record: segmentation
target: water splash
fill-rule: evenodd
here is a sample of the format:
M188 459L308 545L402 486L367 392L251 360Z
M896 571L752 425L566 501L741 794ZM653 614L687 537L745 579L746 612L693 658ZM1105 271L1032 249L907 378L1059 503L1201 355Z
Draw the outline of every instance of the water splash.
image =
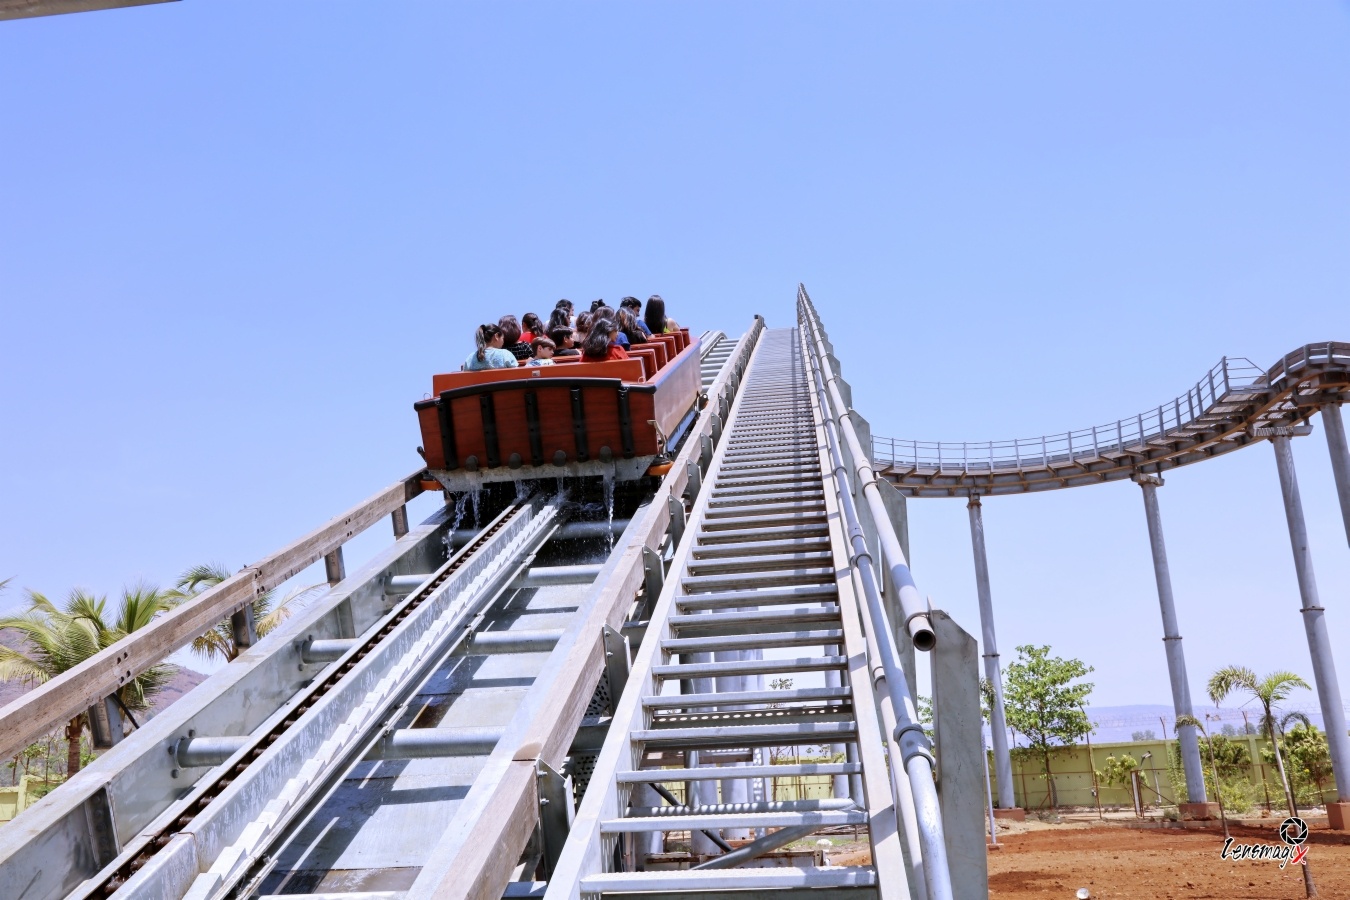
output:
M463 521L469 505L469 495L466 493L461 493L456 496L455 502L454 515L450 529L451 535L458 530Z
M607 518L607 549L612 551L615 539L613 520L616 472L612 466L611 468L602 473L602 481Z
M482 474L466 472L467 489L464 493L473 509L473 523L475 527L481 527L482 523L481 516L481 505L484 493Z

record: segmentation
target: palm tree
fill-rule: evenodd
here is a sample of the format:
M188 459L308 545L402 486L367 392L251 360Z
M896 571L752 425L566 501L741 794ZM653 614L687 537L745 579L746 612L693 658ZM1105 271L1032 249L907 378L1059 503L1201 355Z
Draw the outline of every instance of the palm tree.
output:
M1200 730L1204 736L1210 761L1214 787L1214 791L1219 808L1224 835L1226 839L1230 837L1229 830L1221 793L1221 783L1214 753L1214 742L1205 725L1192 715L1183 715L1176 717L1175 726L1190 725ZM1207 720L1210 714L1205 714Z
M256 634L261 639L289 618L294 611L294 604L327 585L315 585L293 591L278 601L274 590L265 591L253 600L252 609ZM196 565L185 571L178 581L174 589L167 592L168 601L174 605L187 601L233 576L225 567L218 564ZM233 661L245 648L236 645L231 619L224 619L210 630L193 641L192 650L205 659L221 658L226 662Z
M1273 672L1261 680L1251 668L1236 666L1227 666L1215 672L1208 683L1208 694L1217 706L1235 690L1243 691L1260 702L1262 709L1260 724L1261 734L1270 740L1287 803L1290 816L1298 816L1297 810L1280 749L1280 724L1276 718L1277 705L1287 698L1294 688L1311 689L1299 675L1286 671ZM1303 869L1306 896L1312 897L1317 895L1310 868L1304 860Z
M1288 758L1291 785L1296 801L1302 775L1322 794L1322 784L1331 776L1330 761L1325 738L1304 712L1294 711L1282 717L1278 722L1281 735L1281 751ZM1263 757L1273 757L1273 753L1262 752Z
M19 615L0 617L0 630L11 629L23 636L27 647L21 650L0 646L0 680L25 682L30 686L43 683L73 668L132 632L145 627L159 613L169 608L164 595L151 586L139 584L123 591L116 616L110 620L106 617L107 599L75 589L60 607L41 593L29 591L25 610ZM157 665L117 690L115 696L128 710L142 710L148 708L155 694L165 686L176 670L171 665ZM80 743L87 716L83 713L70 719L65 728L65 736L68 741L67 774L72 777L80 769Z
M1233 691L1239 690L1249 694L1261 704L1262 710L1260 729L1262 735L1270 740L1275 747L1275 758L1291 815L1297 815L1282 756L1278 748L1279 726L1276 716L1277 705L1286 699L1295 688L1310 689L1308 684L1298 675L1288 671L1277 671L1261 679L1250 668L1238 666L1227 666L1215 672L1208 683L1208 694L1217 706Z

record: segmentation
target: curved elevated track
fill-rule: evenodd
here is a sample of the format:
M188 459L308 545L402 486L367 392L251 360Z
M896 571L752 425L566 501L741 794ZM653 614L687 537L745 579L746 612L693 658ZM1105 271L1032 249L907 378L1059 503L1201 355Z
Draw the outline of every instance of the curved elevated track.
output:
M1128 478L1141 473L1156 473L1207 459L1276 435L1308 433L1307 419L1326 404L1339 404L1350 396L1350 343L1330 342L1306 345L1290 353L1265 371L1243 358L1225 357L1184 394L1135 416L1075 431L1024 439L976 442L942 442L872 437L871 454L878 471L903 494L916 497L946 497L1009 494L1080 486Z

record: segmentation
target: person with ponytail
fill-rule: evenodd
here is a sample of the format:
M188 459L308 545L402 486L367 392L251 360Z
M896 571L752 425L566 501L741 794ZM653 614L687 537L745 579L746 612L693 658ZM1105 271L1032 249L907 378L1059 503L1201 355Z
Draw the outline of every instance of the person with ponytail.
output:
M520 319L521 332L520 341L533 345L534 340L541 337L547 337L545 328L539 316L531 312L527 312Z
M475 371L498 368L514 368L518 365L515 355L503 348L504 336L502 329L496 324L489 323L479 326L475 333L476 351L470 355L461 368L467 371Z

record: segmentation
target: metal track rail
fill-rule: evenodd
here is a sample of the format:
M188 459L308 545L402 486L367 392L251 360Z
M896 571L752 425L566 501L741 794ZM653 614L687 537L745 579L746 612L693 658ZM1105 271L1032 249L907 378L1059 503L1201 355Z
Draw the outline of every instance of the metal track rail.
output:
M339 555L330 561L331 592L149 723L0 833L0 895L33 898L126 896L239 897L278 881L291 896L306 878L350 875L341 856L321 858L335 841L316 832L313 824L331 812L352 827L351 845L391 832L440 832L470 786L482 784L495 747L510 744L526 724L540 745L559 746L556 763L570 752L600 747L606 715L582 720L606 671L621 684L627 670L605 660L626 653L617 629L650 579L650 555L683 534L684 508L671 505L719 424L763 323L759 319L739 342L717 331L704 336L705 387L713 400L697 419L678 462L686 466L666 478L656 499L660 506L614 524L621 532L605 565L578 565L569 539L605 537L595 522L560 524L557 507L540 498L510 507L479 533L457 528L461 516L448 507L410 532L400 501L421 489L400 485L257 566L241 584L275 579L392 510L397 543L347 579ZM371 779L343 777L370 769L433 767L450 760L459 770L430 789L429 803L344 804L343 789ZM551 693L550 664L569 660L575 715L537 702ZM445 710L436 677L467 675L475 701ZM601 611L610 633L590 629L603 583L612 576L627 587L627 599ZM531 565L550 534L558 538L561 568ZM511 851L496 897L524 850L536 814ZM217 615L237 588L197 604L196 616ZM386 818L402 804L415 815L392 828ZM417 867L407 865L390 883L406 889ZM422 862L438 847L424 838L418 843ZM70 861L64 868L47 865L53 857Z
M76 896L110 896L122 890L128 896L221 897L237 880L250 874L277 833L284 832L350 757L364 755L364 736L384 725L388 713L438 660L466 620L474 616L516 573L521 559L557 525L557 509L538 500L515 505L501 514L475 542L462 550L399 602L382 626L361 638L341 642L331 665L263 728L239 742L189 796L138 838L139 852L126 852L111 874ZM196 737L176 746L179 765L208 764L214 760L192 759Z
M909 897L882 735L867 666L867 652L830 465L825 460L824 420L812 391L796 329L766 331L729 418L727 437L708 461L709 490L700 496L689 518L694 537L677 551L608 738L545 896L551 900L641 891L657 896L682 896L722 890L832 889L858 896ZM868 826L875 867L754 867L754 858L825 827ZM823 743L838 747L846 761L826 766L718 765L728 759L755 760L759 748ZM834 775L835 796L819 801L779 801L764 795L762 778L771 773ZM685 797L675 806L653 789L660 783L685 782ZM687 831L686 871L663 849ZM735 853L718 852L719 841L751 841ZM775 690L765 690L764 676L777 676Z

